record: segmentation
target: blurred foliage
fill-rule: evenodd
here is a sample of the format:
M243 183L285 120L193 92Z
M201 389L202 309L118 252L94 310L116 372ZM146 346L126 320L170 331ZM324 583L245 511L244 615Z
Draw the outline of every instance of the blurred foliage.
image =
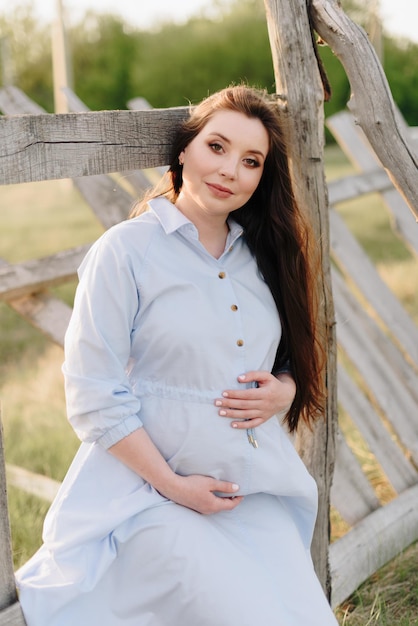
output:
M154 31L137 30L116 15L88 12L80 22L70 27L69 34L75 90L81 99L93 110L126 108L128 99L139 96L144 97L155 107L178 106L199 101L204 96L226 85L244 81L274 92L274 77L263 0L213 0L213 10L191 18L185 25L163 22ZM52 80L49 27L37 21L32 3L28 0L0 18L0 32L10 38L16 85L49 111L53 111ZM395 99L410 125L418 125L418 45L411 42L384 37L385 69ZM326 104L325 115L330 115L345 107L350 91L348 81L340 63L327 46L321 46L320 51L332 88L333 95L330 103ZM367 29L367 7L358 0L342 0L343 7L352 18Z

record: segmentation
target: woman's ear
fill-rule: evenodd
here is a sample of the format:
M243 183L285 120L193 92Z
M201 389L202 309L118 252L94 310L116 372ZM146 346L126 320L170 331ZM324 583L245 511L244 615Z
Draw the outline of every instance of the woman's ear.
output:
M178 160L180 165L183 165L184 163L184 149L179 155Z

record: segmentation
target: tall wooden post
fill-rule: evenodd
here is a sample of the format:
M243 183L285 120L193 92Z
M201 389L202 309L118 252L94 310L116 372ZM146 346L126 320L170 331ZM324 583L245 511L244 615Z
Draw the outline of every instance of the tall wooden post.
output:
M14 576L11 545L10 538L10 527L8 515L7 500L6 477L1 420L1 411L0 413L0 623L7 625L8 624L15 626L25 626L25 621L21 610L17 600L16 588L14 582Z
M66 95L62 92L63 87L72 87L72 82L70 58L68 48L64 20L64 13L62 0L55 0L56 4L56 14L52 26L52 52L53 74L54 96L54 107L56 113L68 113L68 107Z
M10 42L10 35L5 35L0 38L0 47L1 69L1 81L3 86L6 87L14 84L14 68L12 58Z
M313 222L321 257L322 271L318 278L321 301L319 313L322 330L327 339L327 378L328 398L325 417L317 421L312 431L302 426L298 435L298 451L319 486L319 509L312 550L315 568L326 593L330 598L331 585L328 561L329 527L329 502L334 460L334 432L337 418L336 381L336 344L334 322L334 311L331 293L329 242L328 204L324 170L324 115L323 110L324 92L316 58L309 20L308 7L309 0L264 0L279 102L285 116L291 169L297 201L309 214Z
M384 59L384 51L383 40L382 23L380 15L380 0L369 0L368 30L370 40L383 67Z

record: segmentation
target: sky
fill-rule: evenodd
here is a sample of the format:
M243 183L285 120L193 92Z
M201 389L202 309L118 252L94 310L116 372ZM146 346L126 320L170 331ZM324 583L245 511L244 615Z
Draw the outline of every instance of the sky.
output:
M76 21L89 9L99 12L110 12L121 15L127 22L141 29L151 28L163 20L184 21L192 15L204 10L209 11L213 0L62 0L67 13ZM404 36L418 42L418 0L380 0L381 12L386 32L396 36ZM43 18L49 21L53 16L57 0L32 0L37 12ZM19 4L20 0L0 0L0 13L9 11L11 6ZM220 0L226 3L229 0Z

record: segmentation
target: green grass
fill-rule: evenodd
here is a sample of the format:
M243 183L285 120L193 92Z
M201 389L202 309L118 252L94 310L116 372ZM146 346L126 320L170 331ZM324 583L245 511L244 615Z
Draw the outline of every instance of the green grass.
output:
M416 626L418 622L418 542L393 560L374 575L354 593L352 597L339 608L338 615L341 626L367 626L371 625L388 626Z
M0 389L5 440L6 457L9 462L58 480L62 479L78 446L78 441L66 420L61 368L63 357L62 349L53 345L37 331L32 328L4 303L0 303ZM0 221L1 225L0 258L10 262L17 262L46 255L93 240L103 231L92 214L67 180L2 187L0 191ZM347 203L337 209L369 253L382 277L399 296L410 314L418 321L418 262L392 231L386 210L376 193L359 200ZM418 624L417 613L418 577L416 563L418 547L412 546L360 588L340 610L338 616L340 623L346 626L364 626L368 624L412 626ZM22 565L41 543L42 521L48 507L46 503L15 488L9 488L9 500L15 567ZM393 497L363 444L358 441L359 455L383 502ZM327 176L330 180L353 171L337 147L330 147L326 155ZM348 529L334 510L332 514L333 536L339 536ZM58 287L55 292L71 304L75 283ZM352 429L348 418L344 418L343 429Z

